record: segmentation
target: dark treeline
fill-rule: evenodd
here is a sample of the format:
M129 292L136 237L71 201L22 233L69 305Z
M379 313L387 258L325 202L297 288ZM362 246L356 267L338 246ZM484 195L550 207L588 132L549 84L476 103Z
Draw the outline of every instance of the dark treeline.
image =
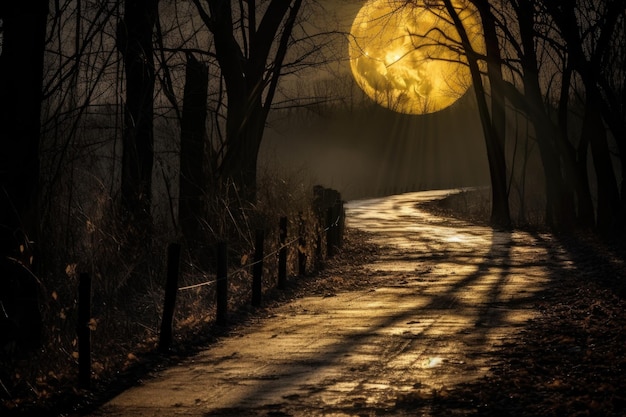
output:
M116 366L106 362L106 350L120 356L125 344L149 339L160 307L150 299L158 298L162 288L163 254L168 243L179 240L186 245L185 266L189 281L211 272L216 240L229 240L232 253L245 257L254 240L254 229L272 228L280 216L308 220L307 230L313 229L313 186L295 178L257 177L257 158L266 122L282 76L322 61L327 36L308 27L306 15L319 6L299 0L243 1L76 0L1 1L0 7L0 351L0 401L27 392L40 374L46 380L70 372L77 355L75 335L76 289L81 271L93 275L95 337L99 339L98 369L114 372ZM17 372L22 354L28 352L40 358Z
M558 230L589 228L604 233L623 232L626 202L623 183L626 116L624 101L626 95L624 61L626 53L625 20L625 2L620 0L596 1L547 1L521 0L500 2L472 0L481 18L485 40L485 53L473 50L462 34L465 30L457 12L458 2L443 0L438 7L446 7L459 29L472 71L476 76L482 65L487 68L483 77L473 76L489 160L492 186L492 222L505 226L510 223L509 204L511 187L519 187L519 179L506 164L507 113L521 113L528 123L525 140L537 146L543 174L546 225ZM519 200L525 201L523 186Z

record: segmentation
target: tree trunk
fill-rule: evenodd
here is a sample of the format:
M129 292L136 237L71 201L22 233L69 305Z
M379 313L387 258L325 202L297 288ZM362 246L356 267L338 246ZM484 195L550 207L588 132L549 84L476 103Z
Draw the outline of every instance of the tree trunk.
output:
M554 139L559 133L544 110L537 73L534 69L526 67L524 74L524 89L528 103L528 115L531 120L536 136L545 177L546 187L546 224L557 230L569 230L575 223L575 208L573 194L573 186L563 178L563 165Z
M186 79L184 90L181 126L179 193L179 221L182 233L186 240L192 245L200 240L202 227L200 220L203 215L204 206L203 202L206 192L207 177L204 168L205 154L207 105L208 83L208 69L207 65L199 61L190 54L187 56Z
M604 234L619 230L623 225L619 224L621 220L621 210L618 184L615 176L607 141L606 129L604 125L600 111L599 97L596 96L595 86L588 86L583 124L583 135L589 138L597 180L598 203L597 208L597 229Z
M520 28L520 34L523 51L521 62L523 69L524 94L527 108L527 114L530 118L534 127L538 143L546 181L546 197L547 201L546 214L546 223L557 229L568 229L575 223L575 210L572 184L563 179L563 161L559 152L558 133L545 110L539 80L539 67L534 42L536 34L534 26L534 8L530 1L525 0L520 2L516 10ZM565 167L565 171L573 172L576 170Z
M569 131L568 127L570 110L569 105L570 91L572 75L572 67L568 64L563 71L561 91L558 107L559 133L559 143L561 143L561 148L567 159L567 166L571 168L572 172L565 172L570 178L573 185L576 197L577 219L577 226L586 229L594 228L595 220L593 203L589 186L587 167L587 149L589 145L589 138L581 137L576 149L569 141Z
M254 203L256 198L257 158L270 106L272 102L291 36L295 19L301 6L302 0L272 0L267 2L260 20L257 15L259 9L254 2L247 2L248 10L239 10L242 14L238 20L246 21L247 27L241 47L238 41L239 37L233 24L233 7L229 0L218 0L207 2L208 11L198 0L193 0L201 17L214 36L216 56L226 87L228 110L226 121L226 135L225 152L222 157L218 175L221 182L231 181L237 189L237 197L245 203Z
M491 88L491 120L493 132L493 144L489 145L493 154L492 193L492 208L491 223L498 225L506 226L510 225L510 211L508 199L507 181L506 158L504 153L506 132L506 116L504 92L502 87L503 83L501 63L502 62L494 18L488 1L483 0L475 2L481 17L486 48L488 76ZM494 175L497 179L494 185Z
M251 203L255 201L256 197L257 169L257 162L266 116L263 107L259 105L250 109L249 113L242 115L240 120L237 114L229 111L228 118L231 120L235 118L240 122L236 125L241 126L240 130L230 132L229 142L229 146L221 165L221 176L223 180L230 180L237 188L238 197L245 202Z
M2 52L0 56L0 123L2 147L0 154L0 296L5 312L18 326L17 341L26 347L33 347L39 344L41 323L38 311L38 300L37 283L31 272L38 273L33 261L38 262L37 258L31 258L34 248L32 244L39 245L39 203L38 199L40 166L39 161L40 125L43 73L43 61L48 8L48 0L39 0L34 2L3 2L0 7L3 30ZM36 250L41 253L40 246Z
M603 84L603 74L611 71L605 68L606 63L604 59L607 54L614 55L613 41L615 29L618 25L620 13L624 11L624 0L606 2L605 6L597 11L603 15L598 17L602 24L593 33L596 37L590 51L586 49L587 43L585 39L589 35L579 22L578 6L576 2L562 0L545 2L546 7L567 43L568 65L581 75L585 88L586 99L581 138L578 150L578 176L579 220L588 221L590 208L590 195L587 174L587 146L591 145L591 149L597 178L598 200L596 225L601 232L613 231L623 226L624 217L620 201L618 186L608 148L606 129L602 119L612 120L612 114L606 102L610 100L610 95L603 100L599 85ZM617 134L616 138L623 160L623 138Z
M470 70L481 122L483 128L488 158L492 192L492 202L491 223L496 226L503 227L510 227L510 215L508 201L506 163L503 144L504 140L503 136L498 136L504 134L504 114L503 99L499 92L492 96L493 113L490 115L483 83L476 53L473 49L468 36L462 23L450 0L444 0L448 12L452 18L456 27L466 54ZM492 44L488 44L488 52L491 52L489 64L490 68L489 75L494 77L495 83L500 75L498 55L494 55L494 47L497 51L497 42L494 29L493 36L488 39Z
M588 149L589 143L589 138L581 137L576 154L576 169L577 171L576 176L577 186L576 184L577 196L578 220L578 225L583 229L587 228L590 229L594 227L595 221L595 216L592 197L589 185L589 180L587 164Z
M134 235L149 235L152 226L151 213L153 157L153 98L155 81L152 37L158 11L158 0L126 0L124 18L118 29L117 37L118 47L124 59L126 75L126 99L124 117L121 194L123 212L127 216L126 220Z

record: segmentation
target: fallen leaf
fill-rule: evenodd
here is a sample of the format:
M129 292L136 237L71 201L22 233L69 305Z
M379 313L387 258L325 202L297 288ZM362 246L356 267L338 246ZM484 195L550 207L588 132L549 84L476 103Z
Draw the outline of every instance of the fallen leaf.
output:
M68 277L74 277L76 274L77 268L77 264L75 263L71 264L68 264L65 269L65 272Z
M97 327L97 322L95 318L91 318L88 323L88 326L91 331L95 331Z

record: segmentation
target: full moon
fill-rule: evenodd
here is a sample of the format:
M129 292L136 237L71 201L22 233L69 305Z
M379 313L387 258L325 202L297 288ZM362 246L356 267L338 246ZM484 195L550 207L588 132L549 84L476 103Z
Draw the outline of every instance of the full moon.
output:
M437 112L451 105L465 93L471 84L471 76L457 30L442 1L370 0L361 8L352 24L348 49L351 68L355 81L370 98L379 104L397 112L409 114L423 114ZM473 49L480 52L484 51L484 42L478 12L465 0L453 0L453 4L469 36Z

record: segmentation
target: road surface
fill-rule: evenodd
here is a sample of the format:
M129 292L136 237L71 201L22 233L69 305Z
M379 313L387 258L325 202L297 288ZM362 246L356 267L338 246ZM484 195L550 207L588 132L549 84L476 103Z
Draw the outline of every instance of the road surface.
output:
M124 392L94 412L92 416L156 417L169 416L319 416L428 415L433 396L443 395L457 384L473 381L485 375L493 364L493 351L504 344L513 343L525 322L537 313L532 309L537 296L548 279L550 266L557 261L562 266L561 253L540 235L495 230L429 214L418 209L416 202L444 197L448 191L403 194L384 198L349 202L347 206L347 226L373 232L372 239L381 246L376 261L362 266L362 276L372 278L376 285L362 290L339 293L331 297L315 296L295 300L274 310L273 315L241 329L202 352Z

